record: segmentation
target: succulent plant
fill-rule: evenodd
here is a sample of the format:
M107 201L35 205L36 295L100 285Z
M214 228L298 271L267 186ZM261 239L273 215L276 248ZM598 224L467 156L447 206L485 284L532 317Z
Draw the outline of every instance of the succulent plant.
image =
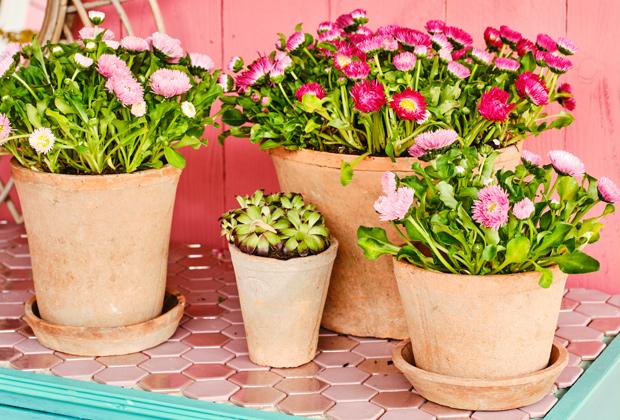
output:
M226 240L236 246L243 252L249 254L286 260L292 258L319 254L330 246L329 231L325 224L324 218L314 205L305 203L302 195L297 193L280 193L265 195L263 190L258 190L251 196L236 196L240 207L225 213L220 217L221 231Z

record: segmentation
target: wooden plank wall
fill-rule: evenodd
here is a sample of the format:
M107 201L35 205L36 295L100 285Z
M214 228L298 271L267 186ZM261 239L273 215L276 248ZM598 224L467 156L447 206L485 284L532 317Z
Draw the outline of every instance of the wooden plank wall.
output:
M306 30L313 31L318 23L358 7L366 9L371 19L370 27L391 23L420 27L430 18L442 18L471 32L479 45L483 45L482 32L486 26L506 24L533 38L540 32L546 32L553 36L567 36L578 44L581 50L574 60L576 68L568 79L572 84L577 97L576 122L563 132L547 133L538 138L530 139L527 148L542 153L553 148L565 148L583 158L590 172L596 176L608 176L620 183L620 48L617 41L620 31L617 21L620 16L620 2L616 0L504 0L500 2L493 0L312 0L159 0L169 34L183 40L187 50L209 53L219 65L225 66L230 56L239 55L249 60L255 57L257 52L272 51L277 32L291 33L296 22L304 22ZM217 130L206 131L212 142L208 150L189 152L188 166L183 175L177 198L173 230L174 240L200 242L215 246L223 244L218 237L217 217L224 209L234 205L234 196L261 188L272 191L278 188L273 167L267 155L245 140L230 139L222 148L216 141ZM603 262L600 273L572 277L572 285L594 287L616 293L620 290L620 264L620 217L612 216L606 225L603 241L589 249ZM136 31L144 36L154 29L146 0L134 0L126 4Z

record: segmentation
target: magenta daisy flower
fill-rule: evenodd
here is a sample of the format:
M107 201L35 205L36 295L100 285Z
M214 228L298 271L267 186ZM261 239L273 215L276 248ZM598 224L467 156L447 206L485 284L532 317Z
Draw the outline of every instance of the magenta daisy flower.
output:
M273 59L272 64L272 68L269 73L270 77L274 78L283 75L287 69L291 67L293 63L291 57L283 51L277 51Z
M364 53L368 54L380 51L382 49L384 37L380 35L372 35L366 37L362 40L356 43L357 48Z
M501 39L506 43L514 47L518 41L522 38L522 35L518 32L505 25L501 25L499 31Z
M527 98L534 104L539 106L547 104L549 97L548 88L539 76L531 72L524 72L515 80L515 87L519 95L523 98Z
M442 20L428 20L425 25L425 29L431 34L443 33L446 27L446 23Z
M562 37L560 37L557 42L557 47L560 52L561 53L565 55L571 55L575 54L578 50L577 46L570 40L566 38Z
M423 45L429 47L431 46L431 41L430 37L426 34L420 31L414 29L401 27L395 31L394 36L398 42L408 47L415 47L419 45Z
M466 56L467 54L472 48L471 46L468 46L452 52L452 59L456 61Z
M428 131L415 137L414 143L408 150L409 155L416 158L421 157L431 151L445 148L453 144L458 138L456 131L449 129L440 129L433 131Z
M451 61L453 62L448 63L447 68L448 72L454 76L459 79L464 79L468 77L471 73L469 69L467 67L456 61Z
M503 42L501 38L501 34L499 30L491 27L487 27L484 32L484 36L485 42L487 46L490 50L495 51L499 50L503 46Z
M11 126L10 121L6 115L2 113L0 113L0 144L4 143L5 140L9 135L11 131Z
M570 95L567 97L562 97L558 98L558 101L562 106L570 111L574 110L576 106L576 101L572 93L572 86L568 83L562 83L558 88L557 92L560 94Z
M471 35L462 29L457 27L451 26L447 26L444 30L445 34L454 47L458 49L470 46L473 44L473 39Z
M364 79L369 76L370 70L370 66L366 62L360 61L352 61L343 68L343 73L350 79L355 80L359 80Z
M548 52L553 52L557 50L557 45L555 41L549 35L545 34L538 34L537 38L536 39L536 45L541 49Z
M128 35L121 40L120 44L125 50L133 52L140 52L149 50L150 46L148 42L143 38L135 36Z
M392 24L389 25L386 25L382 26L377 29L376 33L380 35L385 35L394 36L395 32L402 27Z
M529 218L535 210L534 203L527 197L514 204L512 211L516 218L520 220L524 220Z
M345 14L341 15L336 19L335 24L336 26L341 29L346 30L350 29L356 25L356 23L350 13Z
M474 60L476 62L479 64L489 65L492 63L493 59L493 54L490 53L485 50L479 49L474 47L471 51L471 56Z
M410 71L415 67L417 59L416 60L416 55L410 52L406 51L394 56L393 60L393 64L398 70L403 71Z
M497 87L492 87L491 89L483 94L478 104L478 110L481 115L488 120L501 122L506 120L511 111L513 110L516 105L508 102L509 100L509 93Z
M184 94L191 89L191 83L187 74L179 70L163 69L159 69L150 76L149 81L152 91L156 94L168 98Z
M425 97L420 93L410 88L407 88L402 92L394 94L390 106L399 118L406 120L413 120L419 122L423 122L428 118L427 113Z
M541 166L542 164L542 157L539 155L533 152L527 150L523 150L521 156L522 159L524 163L527 163L534 166Z
M318 25L317 32L319 34L326 32L327 32L336 28L335 24L331 22L327 21L325 22L323 22Z
M534 54L537 49L536 45L531 41L525 38L522 38L517 42L516 47L517 54L521 57L525 56L528 52L533 52Z
M375 80L370 81L366 80L362 81L358 82L352 87L350 92L354 102L354 108L364 113L377 112L386 104L384 85Z
M299 31L294 33L287 39L286 44L286 50L290 52L294 51L301 47L304 44L305 40L305 36L303 32Z
M578 157L564 150L553 150L549 152L549 157L552 165L557 172L562 175L576 176L582 176L585 172L585 165Z
M366 10L360 8L353 10L350 14L350 15L355 22L355 23L360 24L364 24L368 21L367 14Z
M520 63L516 60L508 58L501 57L497 57L494 63L496 68L500 70L509 72L513 73L517 71L520 67Z
M608 203L614 203L620 201L620 188L610 179L605 177L601 177L598 181L597 187L600 199Z
M383 35L381 45L383 50L385 51L389 51L391 52L396 51L399 49L399 45L397 40L392 36L388 35Z
M510 206L509 198L507 192L499 186L498 185L488 186L480 190L478 194L478 199L474 201L472 208L472 218L481 225L489 229L498 230L507 223L509 216L508 214Z
M414 190L406 186L396 187L395 175L390 172L385 172L382 177L382 184L384 195L379 197L375 202L373 206L375 210L380 216L381 221L401 220L405 217L413 203L415 194Z
M156 32L151 35L151 40L153 48L162 53L166 57L173 60L178 59L184 56L184 51L181 45L181 41L168 35L160 32Z
M555 55L548 53L544 53L543 58L546 64L551 71L557 74L562 74L571 69L573 66L572 62L568 59L564 57Z
M442 33L432 35L431 40L432 44L438 49L448 49L452 50L454 48L453 47L446 35Z
M325 32L319 33L319 41L323 42L334 41L338 39L343 36L343 32L341 29L337 28L333 28Z
M102 54L99 58L97 64L97 71L102 75L107 78L111 77L118 74L132 77L131 72L129 68L125 62L121 59L115 55L111 54Z
M297 100L301 102L304 96L309 94L315 96L320 99L325 98L325 91L319 83L314 82L304 84L298 88L295 94Z

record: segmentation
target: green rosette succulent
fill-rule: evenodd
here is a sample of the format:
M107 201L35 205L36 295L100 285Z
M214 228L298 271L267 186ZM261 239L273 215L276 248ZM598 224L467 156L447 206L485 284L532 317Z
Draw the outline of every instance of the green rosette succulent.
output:
M221 232L228 242L235 245L243 252L249 254L285 260L292 258L309 256L321 253L330 246L329 231L325 224L324 218L314 205L305 203L302 195L297 193L280 193L265 195L263 190L258 190L253 195L236 197L240 207L225 213L220 217Z

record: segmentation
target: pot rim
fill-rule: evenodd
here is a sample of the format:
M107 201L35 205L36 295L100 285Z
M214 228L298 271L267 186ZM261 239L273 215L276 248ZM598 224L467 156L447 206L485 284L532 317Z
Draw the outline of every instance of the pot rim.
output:
M336 255L339 243L336 238L330 237L331 242L329 247L320 253L318 254L302 257L296 257L285 260L270 257L266 257L249 254L243 252L232 243L228 243L229 248L235 252L243 256L252 263L260 264L261 265L266 263L271 264L275 264L283 268L289 266L293 266L297 262L303 261L305 263L311 264L321 259L329 258Z
M405 369L411 371L423 380L430 381L446 385L476 387L482 387L486 388L490 386L499 387L505 387L516 386L528 383L535 379L540 379L541 376L552 376L556 370L558 374L568 364L568 353L566 349L554 341L551 348L550 357L554 350L558 352L557 359L546 367L537 371L507 378L490 379L466 378L446 375L424 370L409 362L404 358L402 354L406 347L411 345L411 339L409 338L402 341L393 348L392 355L393 362L401 372L405 373Z

